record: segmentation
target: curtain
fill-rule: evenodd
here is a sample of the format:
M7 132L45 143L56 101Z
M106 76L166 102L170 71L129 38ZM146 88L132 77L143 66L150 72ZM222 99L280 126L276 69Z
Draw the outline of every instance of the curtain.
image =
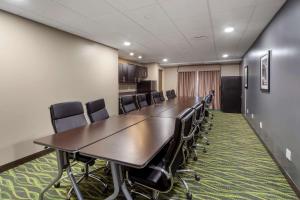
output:
M221 76L220 71L199 71L198 74L198 92L199 96L203 97L207 95L211 89L215 91L215 95L214 100L212 104L212 108L215 109L220 109L220 78Z
M179 72L178 75L178 96L189 97L193 97L195 96L195 92L196 76L196 72Z

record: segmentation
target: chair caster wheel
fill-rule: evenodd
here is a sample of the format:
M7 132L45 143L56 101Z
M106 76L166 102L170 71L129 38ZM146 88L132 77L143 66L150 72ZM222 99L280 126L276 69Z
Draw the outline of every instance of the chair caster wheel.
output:
M56 188L59 188L60 186L60 182L58 182L54 184L55 189Z
M192 193L188 192L190 193L186 193L187 200L192 200Z
M102 191L104 194L108 192L108 186L106 185L102 190Z
M196 157L195 155L193 158L194 161L197 161L198 159L197 155Z
M203 149L203 153L207 153L207 150L205 149Z
M200 181L200 179L201 179L199 175L195 174L195 179L196 181Z

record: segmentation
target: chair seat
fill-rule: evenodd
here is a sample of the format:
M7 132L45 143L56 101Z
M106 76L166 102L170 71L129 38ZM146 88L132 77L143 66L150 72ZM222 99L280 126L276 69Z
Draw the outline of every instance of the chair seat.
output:
M76 158L75 158L76 160L84 163L88 163L89 166L91 166L95 164L95 161L96 159L86 156L82 155L78 153L77 155L76 153Z
M153 169L148 167L143 168L145 169L132 169L128 170L130 179L132 182L136 182L143 185L150 187L159 191L167 191L171 186L171 181L165 174L158 170ZM160 166L158 167L164 168L164 164L162 162L154 166Z

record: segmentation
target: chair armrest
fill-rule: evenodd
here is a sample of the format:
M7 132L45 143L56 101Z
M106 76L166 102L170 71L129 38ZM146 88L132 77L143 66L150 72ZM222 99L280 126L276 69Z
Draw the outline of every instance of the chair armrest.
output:
M169 173L164 169L160 167L152 165L150 165L149 168L152 169L162 172L165 176L166 175L167 178L170 179L171 179L172 175Z
M196 130L195 127L192 132L188 135L187 136L183 136L183 140L185 141L189 141L190 140L194 137L194 134Z

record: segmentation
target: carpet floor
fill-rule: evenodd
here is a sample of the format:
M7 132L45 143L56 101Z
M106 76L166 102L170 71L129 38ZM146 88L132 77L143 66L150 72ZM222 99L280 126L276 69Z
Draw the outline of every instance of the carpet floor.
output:
M298 199L294 192L281 172L255 134L251 129L241 114L229 114L216 111L213 122L214 126L208 135L211 144L207 146L208 152L204 154L200 148L198 151L198 161L194 161L190 160L187 168L195 170L201 177L201 182L196 182L192 176L182 176L188 183L193 194L193 199L210 200L223 200L227 199L246 200L266 199L271 200L294 200ZM0 200L38 200L39 192L56 176L56 157L53 152L47 155L34 160L7 171L0 174ZM113 190L111 178L104 175L103 171L99 170L98 176L102 177L110 186L108 193L102 194L100 185L91 179L85 180L80 184L80 188L85 199L90 200L100 200L106 198ZM56 188L52 187L45 195L45 200L52 200L65 199L71 184L66 180L61 182L61 188ZM177 200L186 199L184 187L176 183L173 190L169 193L165 194L161 194L159 199L168 200ZM105 161L97 161L95 167L100 167L104 165ZM82 166L78 165L73 168L75 173L79 171ZM71 199L76 199L74 195ZM144 199L138 197L135 199Z

